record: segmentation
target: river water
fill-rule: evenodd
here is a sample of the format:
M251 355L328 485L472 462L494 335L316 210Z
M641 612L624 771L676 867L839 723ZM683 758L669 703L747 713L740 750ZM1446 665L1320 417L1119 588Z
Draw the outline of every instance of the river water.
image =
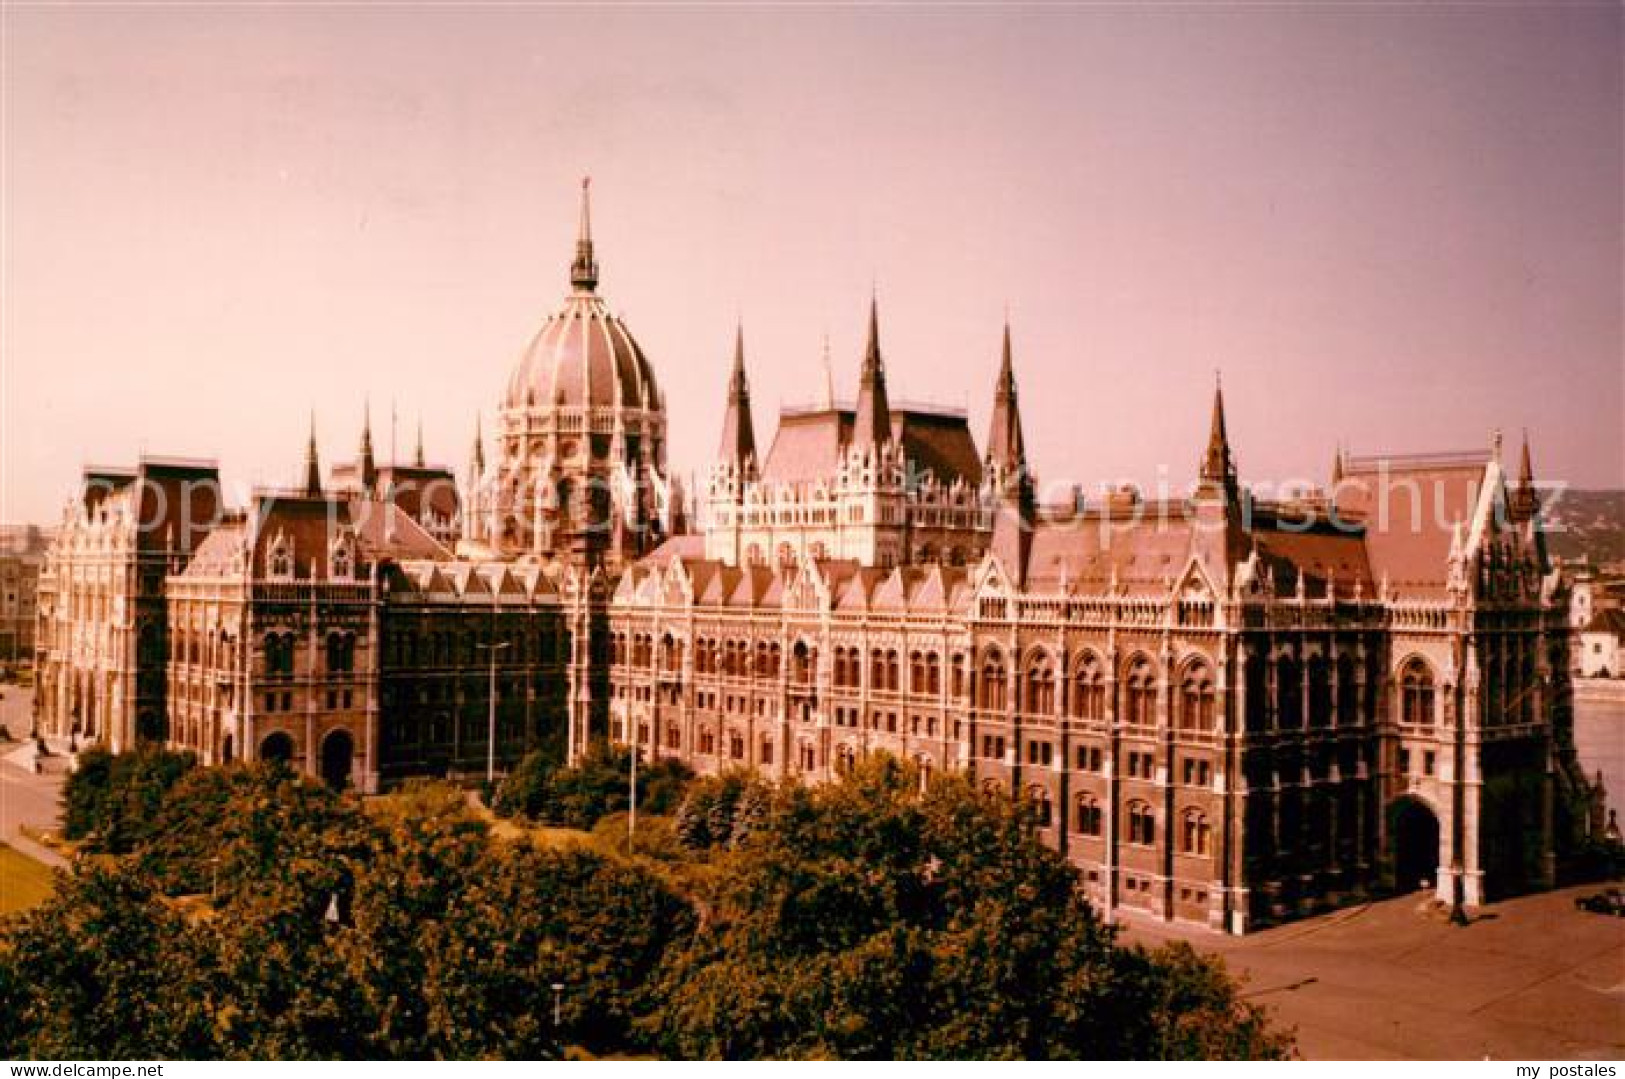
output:
M1575 680L1575 742L1580 761L1588 776L1593 778L1600 770L1606 788L1608 805L1617 810L1625 807L1625 680Z

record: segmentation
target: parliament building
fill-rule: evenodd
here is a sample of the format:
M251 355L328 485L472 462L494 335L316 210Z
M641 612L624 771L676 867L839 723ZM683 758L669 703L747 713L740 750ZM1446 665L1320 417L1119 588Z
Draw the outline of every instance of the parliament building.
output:
M819 782L878 750L1026 802L1046 841L1078 866L1098 908L1240 932L1377 893L1426 887L1457 910L1553 882L1559 858L1590 812L1572 741L1565 580L1547 558L1527 442L1510 476L1497 438L1486 452L1358 457L1337 453L1325 489L1278 502L1254 498L1240 478L1218 387L1207 432L1193 432L1189 495L1150 500L1129 489L1042 505L1025 445L1010 328L991 355L992 424L979 447L962 410L891 403L877 309L871 302L856 399L783 410L765 452L755 436L744 336L736 337L717 458L690 492L667 471L667 414L655 366L602 297L585 187L568 297L528 343L501 393L490 445L477 436L465 474L424 463L376 462L367 422L355 458L323 473L313 429L300 482L227 506L214 461L144 457L132 468L87 467L39 577L37 732L53 744L169 744L214 763L277 757L332 784L371 792L421 774L473 780L538 748L571 758L604 737L709 772L746 768L775 779Z

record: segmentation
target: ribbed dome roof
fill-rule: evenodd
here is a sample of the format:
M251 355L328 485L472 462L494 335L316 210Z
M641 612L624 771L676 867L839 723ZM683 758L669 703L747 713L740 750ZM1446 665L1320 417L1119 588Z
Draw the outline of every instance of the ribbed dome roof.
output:
M571 268L572 292L561 311L549 317L524 351L509 384L503 405L510 409L569 407L616 407L653 410L661 408L661 398L649 363L621 320L612 314L597 293L598 271L592 242L587 181L583 181L580 231Z
M549 317L522 354L507 391L504 405L509 408L544 407L620 407L651 410L661 407L661 399L650 364L626 328L595 293L578 287L561 311Z

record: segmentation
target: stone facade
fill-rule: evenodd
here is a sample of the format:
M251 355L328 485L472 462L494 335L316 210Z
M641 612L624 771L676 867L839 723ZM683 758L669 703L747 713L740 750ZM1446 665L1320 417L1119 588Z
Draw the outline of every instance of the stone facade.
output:
M35 526L0 526L0 667L9 667L30 660L33 654L37 612L38 582L50 536Z
M1100 906L1236 932L1384 889L1427 886L1459 907L1552 882L1559 847L1585 815L1586 786L1573 760L1567 584L1547 559L1527 449L1515 480L1504 473L1499 452L1337 459L1326 491L1275 504L1253 498L1239 479L1220 392L1188 497L1146 501L1129 491L1041 507L1023 438L1009 329L1000 352L988 438L978 449L962 412L891 403L873 303L855 402L784 411L768 453L758 456L741 332L727 389L720 451L704 488L704 526L690 533L665 465L666 415L650 362L597 294L598 270L584 201L570 297L522 356L502 396L494 466L477 440L464 496L401 497L414 479L449 479L442 469L375 467L367 428L360 455L323 484L312 437L301 489L257 492L241 511L179 489L216 476L211 465L144 460L135 471L91 470L40 576L40 731L124 748L144 739L192 749L210 763L278 756L331 783L371 791L418 774L482 778L538 747L571 759L604 736L709 772L746 767L777 778L826 781L864 753L888 751L932 774L953 771L1030 805L1045 839L1077 864ZM137 513L160 490L165 513Z

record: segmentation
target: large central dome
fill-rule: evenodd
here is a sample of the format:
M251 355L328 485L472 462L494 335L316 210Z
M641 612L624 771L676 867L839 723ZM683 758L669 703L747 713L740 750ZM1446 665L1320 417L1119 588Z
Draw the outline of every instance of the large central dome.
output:
M587 183L582 186L581 229L570 274L572 289L561 310L548 318L526 347L501 396L495 465L486 469L478 440L471 470L476 490L469 503L467 537L504 553L565 554L581 562L619 565L646 552L672 531L681 495L665 474L665 419L663 401L649 361L625 327L597 294L598 272L591 233Z
M584 181L580 237L571 270L572 291L562 310L549 317L523 352L507 388L503 403L505 410L524 411L564 408L619 408L652 411L661 409L660 394L649 362L621 320L611 313L597 292L598 272L590 229L590 208Z
M595 293L579 289L569 297L562 311L550 316L525 349L507 388L504 407L516 410L568 407L619 407L654 411L660 408L660 394L647 359L622 322Z

